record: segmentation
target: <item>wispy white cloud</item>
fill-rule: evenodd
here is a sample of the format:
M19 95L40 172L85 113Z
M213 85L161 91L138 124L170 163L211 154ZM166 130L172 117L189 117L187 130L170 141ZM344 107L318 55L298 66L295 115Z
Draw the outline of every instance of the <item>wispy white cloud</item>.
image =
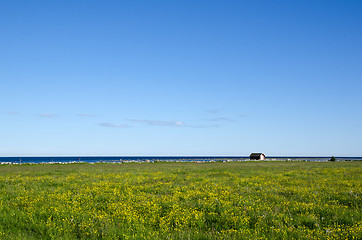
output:
M219 127L219 125L215 124L210 125L202 124L198 124L200 125L194 124L196 125L185 125L185 127L194 128L212 128Z
M129 119L127 120L132 122L139 123L143 123L152 126L171 127L175 127L194 128L203 128L218 127L218 125L214 125L196 124L186 124L185 122L181 121L165 121L147 120L141 120L133 119Z
M125 128L129 127L128 125L116 124L108 122L104 122L106 123L100 123L99 125L103 127L116 128Z
M46 113L41 113L43 114L38 114L38 116L46 118L50 118L58 116L56 114Z
M8 112L8 114L16 116L14 115L22 115L20 114L22 113L18 112L12 111L14 112Z
M129 119L129 121L134 122L143 123L154 126L162 126L175 127L179 127L184 126L184 122L180 121L163 121L149 120L145 120Z
M218 117L214 118L205 119L208 121L219 122L224 122L222 121L226 122L224 121L229 122L233 122L233 120L229 118L223 117Z
M93 117L97 116L93 114L89 114L81 113L82 114L77 114L77 116L82 117Z
M212 109L205 111L207 112L214 115L218 114L223 110L217 109Z

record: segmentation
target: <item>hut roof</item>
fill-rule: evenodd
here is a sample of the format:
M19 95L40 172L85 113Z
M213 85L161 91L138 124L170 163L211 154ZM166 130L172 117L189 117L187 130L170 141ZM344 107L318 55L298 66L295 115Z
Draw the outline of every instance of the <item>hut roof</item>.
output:
M251 152L250 157L260 157L262 155L266 156L264 155L266 154L260 153L252 153Z

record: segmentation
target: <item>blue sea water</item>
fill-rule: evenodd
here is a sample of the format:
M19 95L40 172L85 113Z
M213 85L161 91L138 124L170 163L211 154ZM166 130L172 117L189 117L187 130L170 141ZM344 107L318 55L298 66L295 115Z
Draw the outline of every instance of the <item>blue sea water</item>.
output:
M110 163L146 162L168 161L173 162L196 162L239 161L245 161L249 160L249 156L234 156L230 157L228 156L224 157L216 156L169 156L171 157L163 156L137 156L139 157L131 156L130 157L124 156L48 156L46 157L0 157L0 164L21 164L32 163L36 164L43 163L101 163L105 162ZM273 161L328 161L331 157L267 157L266 160ZM362 160L362 157L336 157L336 161L351 161Z

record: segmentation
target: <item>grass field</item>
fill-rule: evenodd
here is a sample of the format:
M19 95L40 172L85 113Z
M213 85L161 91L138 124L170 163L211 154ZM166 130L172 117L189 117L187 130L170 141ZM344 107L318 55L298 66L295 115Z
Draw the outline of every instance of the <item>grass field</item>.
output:
M259 162L195 163L99 164L37 165L0 165L0 239L362 239L362 215L361 211L362 175L362 162Z

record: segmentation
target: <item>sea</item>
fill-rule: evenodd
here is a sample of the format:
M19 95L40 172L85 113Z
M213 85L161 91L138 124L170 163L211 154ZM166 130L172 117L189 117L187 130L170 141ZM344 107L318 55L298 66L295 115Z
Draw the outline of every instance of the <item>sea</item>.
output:
M0 157L0 164L58 164L81 163L141 163L164 162L219 162L242 161L250 161L248 156L38 156L40 157L33 156L29 157ZM274 157L266 157L265 161L317 161L324 162L330 160L332 157L295 157L278 156ZM335 157L336 161L361 161L362 157Z

